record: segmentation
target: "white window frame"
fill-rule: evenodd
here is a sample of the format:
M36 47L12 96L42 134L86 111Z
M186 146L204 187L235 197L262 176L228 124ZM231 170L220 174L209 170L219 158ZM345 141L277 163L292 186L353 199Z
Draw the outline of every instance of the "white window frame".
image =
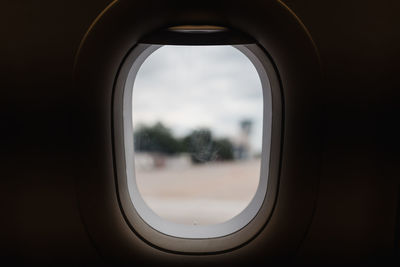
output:
M262 229L272 212L276 194L279 164L280 145L281 105L280 86L278 76L271 61L265 52L257 44L232 45L248 57L255 67L261 80L263 95L263 128L261 166L259 183L255 195L246 208L236 216L223 223L210 225L188 225L171 222L157 215L144 201L137 187L134 162L134 147L132 117L132 96L135 78L140 67L149 55L163 45L138 44L131 51L122 65L116 82L114 104L114 130L118 132L113 137L117 139L115 143L118 193L121 207L124 212L126 219L136 233L147 241L156 246L169 250L184 252L196 252L201 253L212 251L228 249L233 246L238 246L254 236ZM230 242L223 241L228 238Z

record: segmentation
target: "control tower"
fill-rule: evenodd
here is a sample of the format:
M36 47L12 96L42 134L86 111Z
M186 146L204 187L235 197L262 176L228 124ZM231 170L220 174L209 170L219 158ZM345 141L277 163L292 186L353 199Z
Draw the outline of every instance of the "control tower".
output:
M251 155L250 135L251 133L252 128L252 124L253 122L249 119L244 119L240 121L240 131L235 155L237 159L249 159Z

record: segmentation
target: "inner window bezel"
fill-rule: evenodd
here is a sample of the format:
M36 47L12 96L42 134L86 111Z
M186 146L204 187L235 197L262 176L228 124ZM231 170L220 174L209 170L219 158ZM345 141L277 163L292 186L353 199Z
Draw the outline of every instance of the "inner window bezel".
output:
M262 84L264 99L263 132L263 148L260 181L255 196L247 208L238 215L225 223L213 225L199 226L176 224L169 222L155 214L144 202L138 191L128 184L129 177L133 177L134 171L133 156L133 126L125 127L132 123L132 93L134 78L140 66L151 53L163 45L156 44L146 44L140 43L135 46L127 56L121 67L115 86L113 107L115 150L115 158L118 195L122 211L128 224L136 234L151 245L166 250L181 253L205 253L222 251L236 247L254 237L262 228L270 217L276 198L280 157L281 113L281 101L280 84L274 65L266 53L256 44L248 44L232 45L245 54L253 64L259 74ZM270 121L268 128L266 121L267 117ZM124 137L132 136L130 140ZM269 95L269 100L264 98ZM264 108L268 105L270 109ZM134 200L130 201L132 195ZM126 162L131 162L131 166Z
M140 216L149 226L158 231L167 235L182 238L202 239L226 236L235 232L246 226L256 215L262 204L267 190L268 174L268 166L270 145L272 108L270 87L268 78L264 69L257 69L262 84L264 101L263 116L263 128L261 166L259 184L253 198L245 209L231 219L222 223L210 225L191 225L175 223L162 218L153 211L146 203L140 193L136 183L136 178L134 161L132 113L132 97L134 84L137 73L140 67L147 57L162 46L160 45L149 45L141 44L136 49L141 51L140 56L133 62L132 67L125 82L123 107L125 152L127 183L129 194L134 207ZM235 45L234 47L243 53L248 57L249 50L243 45Z

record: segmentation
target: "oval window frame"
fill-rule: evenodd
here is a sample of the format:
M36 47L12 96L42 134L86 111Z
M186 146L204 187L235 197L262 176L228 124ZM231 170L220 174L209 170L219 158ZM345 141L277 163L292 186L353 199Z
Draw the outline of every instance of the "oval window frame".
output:
M117 179L117 187L121 208L130 227L136 234L153 246L166 250L181 253L207 253L228 250L241 245L255 237L268 220L272 212L277 193L281 140L281 117L282 113L281 90L278 74L271 59L257 44L231 44L244 54L254 65L260 78L263 92L263 115L262 160L260 174L260 181L255 195L247 207L240 213L233 218L223 223L214 225L196 226L173 223L161 218L152 211L143 200L135 182L132 116L132 92L136 75L141 65L149 55L163 45L139 43L129 52L121 66L115 85L113 109L116 175Z

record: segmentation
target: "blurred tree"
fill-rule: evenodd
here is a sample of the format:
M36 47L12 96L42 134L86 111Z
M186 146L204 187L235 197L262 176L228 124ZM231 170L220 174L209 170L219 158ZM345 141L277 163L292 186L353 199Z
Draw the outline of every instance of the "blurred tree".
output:
M215 140L215 146L217 153L217 160L233 160L234 158L233 146L232 142L228 139L226 138L221 139Z
M159 122L154 125L149 127L147 126L141 125L138 130L134 134L134 146L136 151L140 151L157 152L168 154L173 154L181 151L180 142L174 138L169 128L165 127L162 123Z
M197 163L203 163L216 160L231 160L234 158L233 151L233 144L229 140L225 138L217 140L213 140L212 132L208 129L200 129L194 131L182 140L182 150L191 154L192 162Z
M187 136L182 140L182 147L184 151L190 153L191 155L192 162L197 163L202 163L214 160L216 159L216 153L213 142L212 137L211 131L208 129L200 129L194 131Z
M156 152L166 154L185 153L189 153L193 163L203 163L218 160L234 160L233 145L227 138L218 139L214 140L211 131L206 128L195 130L185 137L181 139L176 139L172 134L171 130L163 125L163 124L159 122L152 126L140 125L134 134L134 146L136 151Z

